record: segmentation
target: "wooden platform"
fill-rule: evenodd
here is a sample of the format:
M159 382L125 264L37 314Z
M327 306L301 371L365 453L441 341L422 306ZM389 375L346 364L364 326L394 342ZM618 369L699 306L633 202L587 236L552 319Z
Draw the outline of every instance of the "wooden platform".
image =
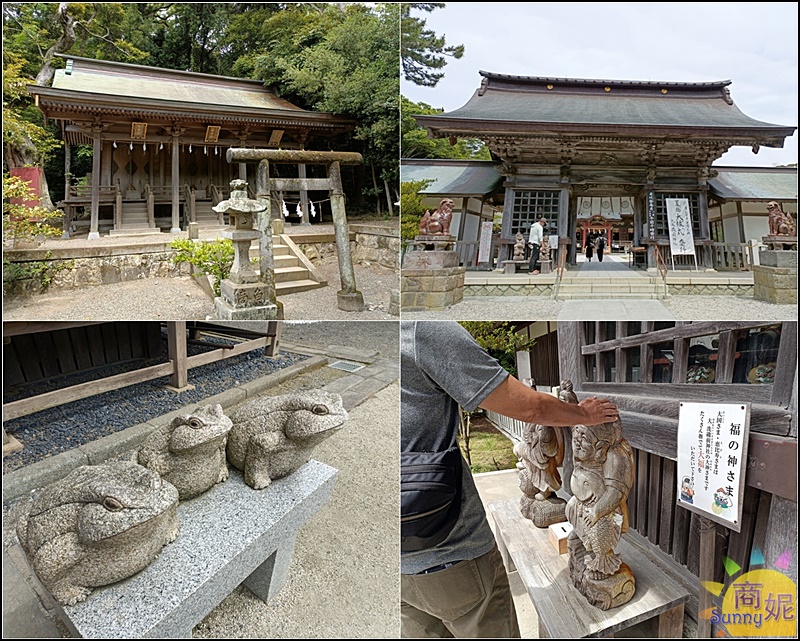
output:
M685 604L689 598L689 592L652 563L641 550L627 542L624 535L617 549L636 576L636 592L631 601L621 607L603 611L589 604L585 598L571 583L567 565L567 555L558 555L548 539L548 530L537 528L520 514L517 501L500 501L489 504L488 508L496 523L495 529L499 547L508 571L517 570L538 614L540 638L574 638L612 636L616 632L646 621L653 621L652 637L671 638L682 636Z

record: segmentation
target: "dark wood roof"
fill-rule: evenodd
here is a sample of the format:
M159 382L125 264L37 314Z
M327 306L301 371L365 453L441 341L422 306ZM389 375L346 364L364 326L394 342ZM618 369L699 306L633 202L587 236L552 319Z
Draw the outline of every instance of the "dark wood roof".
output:
M67 59L67 67L57 71L51 87L29 86L28 91L36 97L37 104L46 117L66 120L91 118L94 114L141 119L180 120L184 122L202 122L210 120L219 124L253 124L287 128L298 127L335 133L352 129L355 122L329 113L307 111L278 96L275 92L258 81L68 56L61 56Z
M556 134L675 135L686 135L746 139L746 144L758 143L763 146L782 147L784 138L793 134L796 128L758 121L742 113L734 103L728 90L729 80L697 83L554 78L505 75L481 71L482 84L464 106L449 113L415 117L418 123L436 135L494 134L503 132Z

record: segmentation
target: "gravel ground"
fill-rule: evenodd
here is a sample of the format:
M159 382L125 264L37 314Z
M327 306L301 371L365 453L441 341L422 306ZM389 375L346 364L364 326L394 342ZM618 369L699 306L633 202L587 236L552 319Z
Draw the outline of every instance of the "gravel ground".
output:
M123 320L136 319L171 320L202 320L215 317L214 303L192 277L151 278L72 290L51 291L24 299L4 300L4 320ZM369 267L354 265L357 288L362 292L367 309L360 313L345 312L338 309L336 293L341 286L336 256L322 260L319 267L329 283L327 287L281 296L279 300L284 304L284 314L287 319L357 320L397 319L388 314L389 290L399 288L399 273L373 264Z
M3 472L5 473L152 419L189 404L202 402L204 398L217 394L232 387L279 370L306 359L303 355L282 352L277 358L265 358L262 348L222 361L208 364L191 370L189 381L195 388L179 392L165 388L170 378L166 376L62 405L4 422L4 429L25 445L24 450L3 457ZM140 361L79 374L60 377L40 384L26 386L24 395L13 389L4 394L4 402L36 394L167 361L166 353L160 358L144 363ZM189 355L210 350L189 344Z
M796 305L781 305L773 304L747 297L703 296L671 296L663 302L665 307L680 320L798 320L798 309Z

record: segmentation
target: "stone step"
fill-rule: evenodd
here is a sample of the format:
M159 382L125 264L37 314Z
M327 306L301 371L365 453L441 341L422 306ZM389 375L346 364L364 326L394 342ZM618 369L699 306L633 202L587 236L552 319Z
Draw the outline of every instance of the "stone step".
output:
M136 226L131 226L123 225L122 228L109 230L109 235L112 236L145 235L152 234L154 235L163 233L159 228L155 228Z
M653 293L617 293L610 295L607 293L596 293L566 292L561 289L556 298L560 300L605 300L624 299L628 300L645 299L664 299L663 294Z
M276 282L276 293L278 296L283 295L320 288L322 287L322 285L312 280L302 280L298 281Z
M278 267L277 264L274 271L275 281L276 283L281 282L310 280L308 270L304 267L297 266L285 267Z
M289 247L285 245L273 245L273 256L292 256L294 255ZM257 258L259 255L258 243L259 242L255 241L250 248L249 254L251 258Z
M611 295L618 293L656 293L660 290L663 290L663 285L647 284L622 284L616 285L594 284L580 284L582 285L572 284L566 285L562 283L560 290L578 293L601 293Z
M278 255L273 257L274 261L275 268L293 267L300 266L300 260L296 256L290 255Z

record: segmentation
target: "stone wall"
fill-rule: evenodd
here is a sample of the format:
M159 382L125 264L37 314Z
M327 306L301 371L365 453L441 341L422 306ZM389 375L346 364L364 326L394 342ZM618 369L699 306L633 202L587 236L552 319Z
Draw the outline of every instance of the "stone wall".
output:
M355 249L353 253L353 262L358 263L376 263L383 267L397 271L400 267L401 242L399 229L385 226L360 224L350 226L351 231L355 232Z
M465 270L464 266L441 269L413 269L403 268L401 275L401 310L406 311L420 311L444 309L463 300Z
M464 296L516 296L551 297L553 289L552 284L510 284L508 285L496 284L490 285L465 285L464 290Z
M110 284L147 278L191 276L191 266L187 264L176 265L170 261L175 252L161 248L151 251L115 247L113 252L102 252L107 255L92 255L93 251L83 248L72 251L68 249L55 252L43 252L32 250L21 252L12 251L7 253L7 258L15 262L25 262L34 261L50 264L55 268L49 287L51 289L67 290L102 284ZM4 283L4 296L24 296L39 293L48 288L42 284L41 279L32 278L19 280L11 284Z

